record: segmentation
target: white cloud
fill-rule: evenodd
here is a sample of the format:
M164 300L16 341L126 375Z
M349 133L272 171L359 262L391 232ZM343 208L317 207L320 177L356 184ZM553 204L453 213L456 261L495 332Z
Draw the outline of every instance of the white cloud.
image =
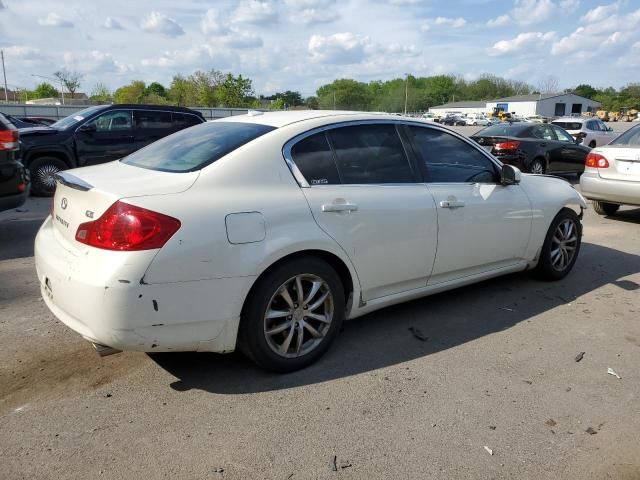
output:
M46 17L38 20L38 23L43 26L47 26L63 28L71 28L75 25L71 21L63 18L55 12L50 12Z
M517 0L512 12L512 16L516 21L522 25L527 25L541 22L547 20L556 10L556 6L552 0Z
M555 32L548 32L544 33L540 32L529 32L519 34L513 39L497 41L490 50L490 54L497 56L501 55L517 53L526 50L525 53L529 53L552 41L555 37Z
M124 30L124 29L121 23L112 17L106 17L104 24L103 22L103 27L107 29L118 30Z
M48 57L39 49L33 47L23 46L11 46L4 49L5 55L9 58L14 57L14 59L29 61L43 60Z
M272 4L266 1L250 0L244 0L238 5L233 18L234 21L242 23L267 24L276 21L278 15Z
M593 9L588 11L580 20L587 23L593 23L602 21L606 19L612 15L618 12L619 8L619 3L612 3L614 4L598 6Z
M465 19L461 17L453 18L439 16L433 20L428 20L419 26L422 31L429 31L433 26L453 28L460 28L466 25L467 23Z
M308 45L308 50L313 61L322 63L339 64L351 64L363 61L366 57L366 50L371 44L368 37L358 35L348 32L344 33L339 33L328 36L314 35L310 38Z
M212 9L208 9L201 21L201 31L206 35L211 35L224 34L228 32L228 28L219 10L214 8L210 8Z
M489 19L491 20L487 21L487 26L491 27L502 26L509 24L512 21L510 16L508 14L504 14L499 16L494 19Z
M2 10L6 8L2 1L3 0L0 0L0 10Z
M172 37L183 35L185 32L181 25L177 23L174 19L170 18L164 14L153 10L141 23L141 28L145 31L152 33L157 33Z
M262 38L250 32L242 31L238 29L232 29L229 34L225 36L222 40L223 43L231 48L238 49L248 49L261 47L263 44Z
M63 59L65 66L86 73L106 73L123 74L131 71L132 67L114 59L111 53L95 50L88 52L74 52L68 51L63 53Z
M559 4L562 9L566 12L571 13L575 11L580 5L580 0L561 0Z
M335 0L285 0L285 4L290 12L289 16L292 22L299 22L300 20L306 25L310 25L333 22L339 18L335 5Z

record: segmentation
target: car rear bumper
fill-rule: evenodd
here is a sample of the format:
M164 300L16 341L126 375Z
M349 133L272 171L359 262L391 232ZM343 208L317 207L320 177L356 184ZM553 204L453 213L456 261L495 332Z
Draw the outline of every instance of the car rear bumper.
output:
M25 203L27 199L29 194L29 190L28 185L24 191L13 195L0 196L0 211L3 211L19 207Z
M626 205L640 205L640 182L605 179L601 178L597 172L585 171L580 180L580 186L582 194L588 199Z
M59 238L49 216L36 236L35 253L36 267L44 302L58 319L89 341L117 349L150 352L175 351L205 351L226 352L234 350L243 300L254 279L249 277L202 280L188 282L145 284L140 281L157 251L127 252L110 252L94 249L79 255L65 246L64 240Z

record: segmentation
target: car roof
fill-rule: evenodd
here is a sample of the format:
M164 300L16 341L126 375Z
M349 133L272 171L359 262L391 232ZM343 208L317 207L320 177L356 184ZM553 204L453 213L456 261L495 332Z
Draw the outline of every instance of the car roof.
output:
M194 114L198 115L202 115L201 112L189 108L176 106L166 105L159 105L137 104L110 104L108 105L99 105L96 107L101 107L105 110L110 109L119 109L123 108L134 109L154 110L167 111L173 111Z
M565 122L583 122L591 120L597 120L597 118L587 117L563 117L552 120L552 124L554 122L560 121Z
M394 120L400 119L397 115L382 113L374 113L347 111L319 110L295 110L293 111L283 111L271 112L251 111L247 114L243 115L236 115L215 120L214 121L252 123L266 125L278 128L292 124L317 119L326 118L328 122L335 121L364 120L377 120L381 119ZM420 122L420 118L406 117L406 120Z

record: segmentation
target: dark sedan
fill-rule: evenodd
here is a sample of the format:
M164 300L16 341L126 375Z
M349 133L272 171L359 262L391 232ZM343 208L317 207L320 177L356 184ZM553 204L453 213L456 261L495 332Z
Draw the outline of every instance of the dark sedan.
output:
M490 126L474 134L471 138L493 154L497 158L504 163L513 165L526 172L541 174L546 173L571 173L580 174L584 171L586 156L590 152L589 148L579 144L572 136L563 129L554 125L548 124L519 123L515 124L502 123Z
M27 172L20 160L20 155L19 130L0 112L0 211L3 211L21 206L26 200L29 190L29 180Z

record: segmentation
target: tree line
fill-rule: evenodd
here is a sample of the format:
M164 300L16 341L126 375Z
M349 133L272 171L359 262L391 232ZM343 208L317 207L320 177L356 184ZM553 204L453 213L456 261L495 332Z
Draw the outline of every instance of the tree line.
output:
M438 75L426 77L407 76L386 81L361 82L353 79L338 79L317 89L315 96L303 98L300 92L288 90L268 96L256 96L252 79L212 69L207 71L197 71L187 76L175 74L167 87L158 82L146 83L140 80L135 80L112 91L103 83L96 84L89 95L90 101L141 104L161 104L187 106L242 108L266 108L279 109L295 107L394 112L402 112L405 108L410 112L426 111L431 107L451 102L467 100L484 101L517 95L544 93L565 93L572 92L600 102L604 110L617 111L624 107L640 109L640 83L632 83L618 90L612 87L599 89L587 84L581 84L572 89L560 90L556 77L549 77L535 86L522 81L512 80L489 74L485 74L474 80L452 75ZM55 74L72 93L80 87L81 76L75 72L60 71ZM59 93L53 85L45 82L26 94L31 98L57 97Z

